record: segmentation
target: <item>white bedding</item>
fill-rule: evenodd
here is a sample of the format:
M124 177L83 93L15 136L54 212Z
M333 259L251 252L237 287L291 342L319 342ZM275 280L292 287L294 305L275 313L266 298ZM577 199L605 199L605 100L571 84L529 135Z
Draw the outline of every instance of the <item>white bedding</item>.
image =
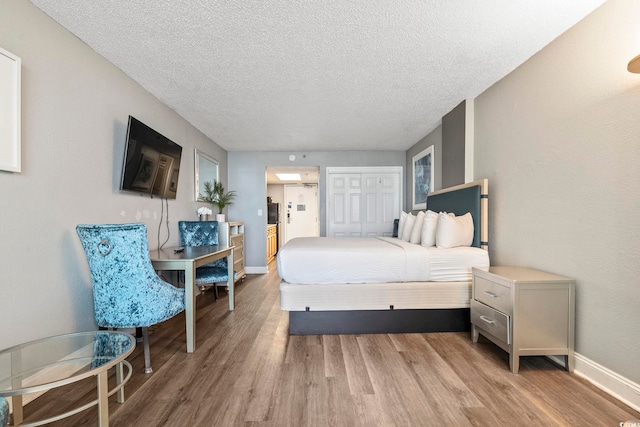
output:
M482 249L473 247L461 247L446 249L423 246L388 237L360 238L342 238L312 237L291 239L278 251L277 262L279 275L285 282L299 284L379 283L404 282L469 282L471 278L471 267L489 268L488 252Z

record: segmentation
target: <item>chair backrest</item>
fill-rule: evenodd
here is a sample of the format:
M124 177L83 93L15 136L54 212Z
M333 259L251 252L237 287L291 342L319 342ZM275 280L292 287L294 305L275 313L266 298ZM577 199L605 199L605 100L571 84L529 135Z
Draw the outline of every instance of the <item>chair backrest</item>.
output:
M77 226L76 230L84 249L89 266L93 288L96 320L100 326L113 323L113 319L108 318L119 312L127 313L131 311L131 301L135 301L141 285L158 279L150 260L147 238L146 226L140 222L135 224L116 224L96 225L82 224ZM120 303L124 307L117 307Z
M180 237L182 246L210 246L219 244L218 233L218 221L179 221L178 224Z
M219 244L218 221L179 221L178 225L181 243L182 246L214 246ZM226 268L227 264L226 257L207 264L203 267L213 267Z

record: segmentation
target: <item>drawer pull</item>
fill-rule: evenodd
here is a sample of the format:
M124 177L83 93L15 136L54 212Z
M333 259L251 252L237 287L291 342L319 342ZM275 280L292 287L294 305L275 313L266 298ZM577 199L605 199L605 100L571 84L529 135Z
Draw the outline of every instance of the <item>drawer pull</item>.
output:
M496 294L492 292L488 291L484 291L484 293L493 298L498 298L500 297Z
M482 315L481 314L480 319L489 324L495 324L495 320L485 317L487 316Z

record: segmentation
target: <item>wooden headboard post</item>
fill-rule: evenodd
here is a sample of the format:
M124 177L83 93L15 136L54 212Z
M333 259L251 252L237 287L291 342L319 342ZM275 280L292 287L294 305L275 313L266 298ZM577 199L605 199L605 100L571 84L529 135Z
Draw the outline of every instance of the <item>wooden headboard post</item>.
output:
M474 238L472 246L479 247L488 251L488 214L489 210L488 203L489 192L488 187L488 179L482 179L467 183L455 186L429 193L427 197L426 208L435 212L451 212L458 216L470 212L473 218L474 226Z

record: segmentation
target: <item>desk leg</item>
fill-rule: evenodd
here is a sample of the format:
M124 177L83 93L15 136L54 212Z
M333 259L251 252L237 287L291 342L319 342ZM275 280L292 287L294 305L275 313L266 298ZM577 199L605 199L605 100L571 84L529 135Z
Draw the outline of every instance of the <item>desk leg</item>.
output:
M23 420L23 399L22 395L16 395L11 397L12 408L13 416L13 426L17 425L22 424ZM22 371L22 359L21 354L18 350L18 352L11 352L11 364L12 372L14 375ZM13 388L21 388L22 384L21 375L15 375L12 381Z
M13 423L11 423L15 426L22 424L23 420L23 398L21 395L11 396Z
M187 352L192 354L195 350L195 275L195 267L193 263L191 266L185 269L185 310L186 330Z
M108 377L107 372L108 371L104 370L98 374L97 379L98 405L99 416L98 423L99 427L108 427L109 423L108 396L109 391L108 388Z
M234 266L233 262L234 256L234 249L231 249L231 253L227 256L228 274L228 282L229 308L230 312L234 310Z

